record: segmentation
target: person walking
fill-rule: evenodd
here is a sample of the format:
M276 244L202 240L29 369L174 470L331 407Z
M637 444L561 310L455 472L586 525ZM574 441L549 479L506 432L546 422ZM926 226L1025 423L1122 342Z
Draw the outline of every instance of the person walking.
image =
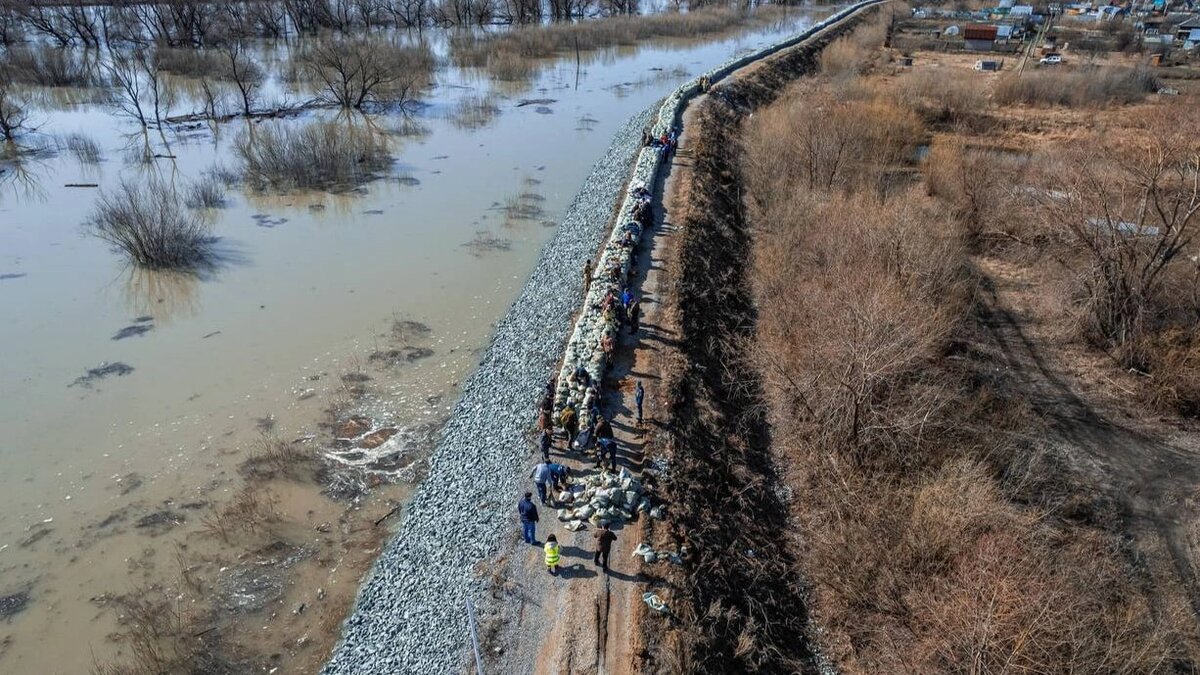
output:
M615 534L610 530L609 524L605 523L594 535L597 547L594 558L594 564L601 567L604 571L608 571L610 553L612 544L617 538Z
M544 546L545 563L551 575L556 575L561 553L560 547L554 534L549 534L546 542Z
M518 503L518 510L523 530L523 537L526 544L537 545L536 536L536 524L538 521L538 512L536 506L531 502L532 493L526 492L523 499Z
M635 298L631 303L628 313L628 317L630 332L631 335L637 333L639 329L640 313L640 300Z
M534 480L541 504L546 506L547 502L546 494L547 492L547 484L551 479L550 465L546 462L539 462L533 469L530 476Z
M640 427L643 421L643 405L644 403L645 391L641 382L637 380L635 391L635 397L637 417L637 423Z
M584 293L586 295L590 288L590 284L594 273L592 262L589 258L585 263L582 273L582 277Z

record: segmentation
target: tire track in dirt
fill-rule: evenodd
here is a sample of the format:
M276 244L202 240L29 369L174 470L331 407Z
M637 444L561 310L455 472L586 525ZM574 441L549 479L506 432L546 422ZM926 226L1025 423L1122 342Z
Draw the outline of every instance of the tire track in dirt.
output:
M977 262L981 280L979 319L1020 393L1048 424L1049 442L1074 470L1084 474L1106 499L1117 506L1122 523L1096 523L1132 536L1145 551L1153 551L1157 537L1187 594L1193 613L1200 619L1200 589L1188 548L1189 536L1185 523L1195 522L1197 515L1188 498L1200 491L1200 439L1186 432L1176 439L1160 439L1122 422L1075 386L1074 378L1045 337L1034 334L1032 286L1022 277L1021 272L997 261L983 260Z

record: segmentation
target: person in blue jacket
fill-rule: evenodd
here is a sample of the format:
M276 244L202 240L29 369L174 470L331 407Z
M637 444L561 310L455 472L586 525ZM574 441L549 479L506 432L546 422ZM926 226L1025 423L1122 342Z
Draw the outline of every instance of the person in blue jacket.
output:
M532 492L526 492L523 499L518 504L518 510L523 530L523 536L525 543L533 545L537 545L536 536L536 524L538 521L538 512L536 507L532 501Z

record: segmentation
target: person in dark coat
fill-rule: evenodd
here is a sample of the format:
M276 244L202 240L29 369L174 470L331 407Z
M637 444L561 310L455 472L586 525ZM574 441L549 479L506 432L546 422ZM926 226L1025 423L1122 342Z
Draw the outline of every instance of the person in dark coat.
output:
M609 470L613 472L617 471L617 442L613 437L599 438L597 442L597 468L602 468L604 464L606 455L609 460Z
M536 524L538 521L538 512L536 507L532 501L532 492L526 492L523 499L518 504L518 510L523 530L523 537L526 544L537 545L536 536Z
M543 461L548 463L553 442L552 430L543 428L539 436L539 448L543 457Z
M640 300L634 299L631 303L628 312L628 318L630 330L630 334L636 334L639 328L640 314Z
M614 435L610 422L604 416L598 416L595 431L596 439L612 439Z
M594 565L601 566L604 571L608 570L609 557L612 545L617 538L615 534L611 532L610 527L607 523L601 526L603 527L593 535L596 540L597 546L594 559Z

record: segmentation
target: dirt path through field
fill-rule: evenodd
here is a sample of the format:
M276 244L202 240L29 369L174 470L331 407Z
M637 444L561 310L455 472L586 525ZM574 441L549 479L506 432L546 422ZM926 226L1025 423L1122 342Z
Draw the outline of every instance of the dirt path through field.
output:
M1056 444L1073 468L1095 483L1100 511L1113 504L1122 523L1113 523L1133 536L1141 552L1163 553L1185 589L1194 613L1200 618L1200 601L1191 547L1197 515L1195 499L1200 489L1200 436L1194 431L1168 427L1162 421L1129 417L1119 400L1121 385L1102 375L1106 365L1094 363L1103 359L1064 342L1049 328L1040 300L1039 285L1031 270L986 258L977 262L983 275L980 317L1000 362L1006 366L1028 404L1048 424L1048 442ZM1084 384L1097 380L1110 382L1111 387ZM1090 515L1091 508L1082 518L1104 518L1104 514Z

